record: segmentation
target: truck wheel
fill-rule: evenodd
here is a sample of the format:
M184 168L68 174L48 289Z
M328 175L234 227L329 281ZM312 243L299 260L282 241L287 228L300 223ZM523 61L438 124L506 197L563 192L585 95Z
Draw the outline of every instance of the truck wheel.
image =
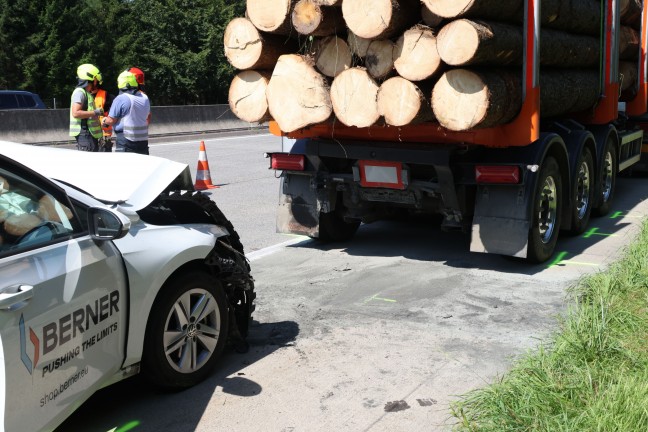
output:
M571 226L570 233L575 235L583 233L588 225L593 205L595 185L593 181L594 167L593 158L591 152L588 148L584 147L579 159L572 189L572 197Z
M599 186L598 188L597 205L594 211L596 216L604 216L610 211L614 194L616 183L616 178L618 170L617 163L617 155L613 140L608 139L605 149L602 155L602 166L597 179Z
M172 390L179 390L192 386L205 379L210 372L224 349L228 333L228 313L226 297L219 281L207 273L199 271L190 271L168 281L153 305L147 327L142 364L142 372L149 381L159 387Z
M360 225L360 221L352 222L346 222L337 209L333 212L325 213L320 213L319 224L319 240L323 242L340 242L349 240L354 236Z
M550 258L554 251L557 242L560 224L560 217L562 205L562 181L558 165L555 159L549 156L545 159L540 172L535 194L532 226L529 233L527 256L527 261L538 263L543 262Z

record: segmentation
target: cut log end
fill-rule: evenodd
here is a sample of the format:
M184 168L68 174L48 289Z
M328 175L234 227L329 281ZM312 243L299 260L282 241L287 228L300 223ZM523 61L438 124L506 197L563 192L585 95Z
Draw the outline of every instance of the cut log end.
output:
M266 95L266 91L271 73L267 71L260 72L251 70L238 73L233 79L229 91L229 103L231 111L239 118L244 121L251 123L260 123L270 119Z
M456 69L444 73L435 86L432 95L432 105L435 116L443 127L453 131L463 131L473 129L482 123L486 118L490 101L489 89L480 75L469 70L463 69Z
M440 72L442 64L437 48L437 40L431 28L420 25L416 25L403 33L396 43L394 66L399 75L411 81L422 81Z
M262 44L258 30L248 19L242 18L234 18L227 26L224 33L224 49L226 57L232 66L242 70L254 67L261 56L262 52Z
M376 123L380 117L378 111L376 99L379 87L374 80L364 68L352 68L343 72L335 78L331 86L331 100L335 114L338 120L347 126L364 127L369 127Z
M316 44L315 60L317 69L326 76L330 77L334 77L343 71L351 67L352 59L352 54L346 42L341 38L334 36L330 36L322 39Z
M417 85L401 77L393 77L384 82L380 87L377 96L378 113L383 116L387 125L398 126L403 126L433 120L433 113L427 99L424 94Z
M260 30L270 33L285 34L289 34L292 28L290 17L291 8L294 0L277 0L270 2L266 0L247 0L246 4L247 8L247 15L253 24Z
M294 54L279 56L267 88L266 93L270 114L283 132L291 132L307 126L323 122L331 116L332 110L328 83L325 77L317 72L308 58Z
M471 61L474 57L480 43L479 35L477 30L470 21L461 19L449 23L442 28L437 38L437 45L438 53L445 63L456 66L465 64Z
M345 22L351 31L358 36L368 39L373 39L379 37L389 25L392 15L392 6L390 0L347 0L342 3L342 9Z

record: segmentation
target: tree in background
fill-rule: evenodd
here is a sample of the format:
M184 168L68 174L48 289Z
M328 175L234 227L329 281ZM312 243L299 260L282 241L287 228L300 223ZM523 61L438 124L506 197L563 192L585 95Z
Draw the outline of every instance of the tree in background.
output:
M224 28L231 19L244 14L246 0L0 0L0 88L29 90L38 93L50 107L54 98L58 107L69 107L69 97L76 82L75 75L76 67L83 63L93 63L102 71L105 87L112 93L116 93L116 76L130 66L137 66L146 72L147 91L154 105L173 105L227 103L227 91L234 72L224 56L222 44Z

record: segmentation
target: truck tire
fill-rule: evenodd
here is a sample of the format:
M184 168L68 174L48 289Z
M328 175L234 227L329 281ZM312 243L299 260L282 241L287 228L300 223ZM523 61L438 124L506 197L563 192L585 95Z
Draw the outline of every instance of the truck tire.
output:
M594 209L595 216L603 216L610 212L616 185L616 178L618 173L617 156L617 152L613 140L608 139L604 150L602 154L602 159L601 168L597 177L598 186L597 191L598 195L596 198L597 205Z
M147 326L142 363L142 374L155 386L171 390L179 390L193 386L206 378L222 353L227 341L229 321L227 300L220 281L206 272L194 270L178 275L167 282L153 305Z
M320 213L319 222L319 240L323 242L340 242L349 240L354 236L360 225L360 221L346 222L337 207L335 211L327 213Z
M534 203L532 225L529 233L527 255L527 261L538 263L548 260L553 254L558 237L561 219L562 203L562 180L558 164L553 157L548 156L542 164L534 196Z
M592 153L587 147L583 147L583 149L578 160L572 189L571 227L569 233L575 235L583 233L586 229L588 225L594 201L594 192L595 188L594 177L594 165Z

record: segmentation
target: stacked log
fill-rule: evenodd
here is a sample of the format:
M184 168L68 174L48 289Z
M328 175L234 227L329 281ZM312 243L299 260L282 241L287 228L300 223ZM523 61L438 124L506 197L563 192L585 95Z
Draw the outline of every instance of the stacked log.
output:
M247 17L232 20L225 31L224 44L227 58L239 72L233 79L230 90L230 106L235 114L246 121L261 122L271 118L286 132L329 120L332 116L346 126L363 128L378 124L401 127L422 122L435 121L448 130L461 131L502 125L513 120L519 112L523 101L522 68L524 52L524 0L247 0ZM599 80L601 9L600 0L543 0L541 9L540 78L541 117L546 118L593 110L600 96ZM630 98L636 88L640 44L638 26L641 15L641 0L620 0L620 85L624 98ZM262 102L264 88L267 104Z
M621 26L620 30L619 53L620 60L619 65L619 81L621 93L620 100L627 101L634 98L638 89L637 85L641 43L639 34L642 6L640 0L620 0L620 16Z

